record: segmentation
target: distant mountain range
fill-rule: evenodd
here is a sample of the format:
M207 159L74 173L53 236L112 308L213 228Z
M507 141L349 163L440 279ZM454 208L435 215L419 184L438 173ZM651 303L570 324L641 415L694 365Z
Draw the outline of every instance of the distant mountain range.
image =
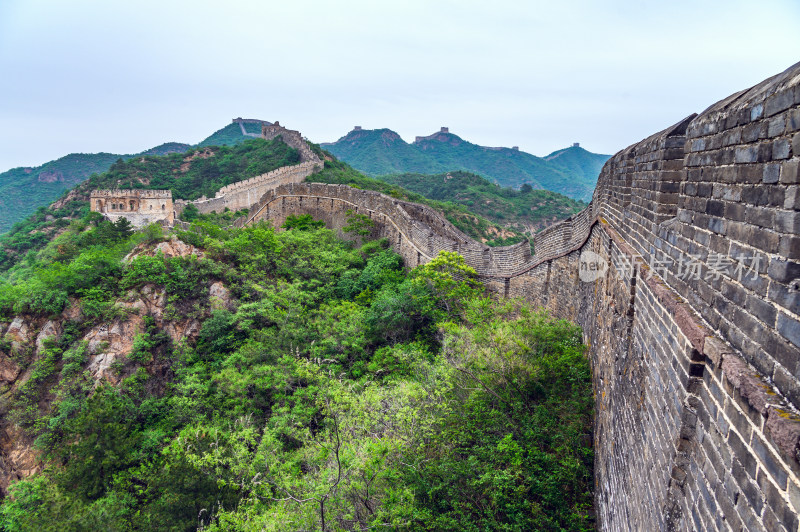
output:
M479 174L505 187L519 188L526 183L535 189L544 189L557 192L572 198L585 201L590 200L600 171L609 155L591 153L577 145L554 152L541 158L515 148L491 147L480 146L469 142L443 128L439 132L423 137L417 137L413 143L407 143L395 132L389 129L365 130L357 127L336 142L320 144L323 148L360 171L373 176L407 173L436 174L451 171L467 171Z
M444 130L427 137L418 137L413 144L407 143L396 133L388 129L364 130L357 128L336 142L321 146L362 172L375 176L406 173L421 174L440 174L459 170L477 173L503 186L518 188L527 183L535 189L551 190L579 200L589 201L600 169L609 156L591 153L577 146L560 150L542 158L511 148L489 148L476 145ZM93 154L71 154L36 167L19 167L0 173L0 234L7 232L16 223L59 198L62 194L93 174L105 172L119 159L128 160L138 156L182 153L193 147L216 145L230 146L259 135L262 123L270 124L260 120L234 119L231 123L194 145L174 142L166 143L136 154L97 153Z
M70 154L37 167L17 167L0 174L0 234L6 232L16 223L34 212L41 206L48 205L60 197L63 192L70 189L93 174L105 172L119 159L126 160L139 156L150 155L166 155L172 153L183 153L194 146L189 144L169 142L136 154L124 154L102 153L86 154L80 153ZM217 131L195 146L221 145L233 145L259 134L262 121L254 120L244 120L240 122L234 122Z

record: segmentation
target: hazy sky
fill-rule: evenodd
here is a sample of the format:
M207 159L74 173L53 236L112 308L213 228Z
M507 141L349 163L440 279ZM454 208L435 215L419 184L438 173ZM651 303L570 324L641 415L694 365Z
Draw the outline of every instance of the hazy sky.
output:
M0 0L0 172L15 166L37 165L71 152L137 152L167 141L196 143L238 116L280 121L316 142L337 140L355 125L371 128L389 127L409 141L445 126L467 140L489 146L515 146L540 156L578 141L590 151L612 153L800 61L800 4L799 0L590 2L485 0L315 1L292 0L232 1Z

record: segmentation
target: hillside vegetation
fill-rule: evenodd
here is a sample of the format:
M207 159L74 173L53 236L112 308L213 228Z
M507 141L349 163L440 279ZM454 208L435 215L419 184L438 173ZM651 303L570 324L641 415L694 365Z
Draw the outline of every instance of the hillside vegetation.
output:
M30 376L7 384L0 412L43 459L43 470L10 486L10 494L0 505L0 529L9 531L160 530L252 531L349 530L590 530L593 479L591 378L579 328L511 301L492 301L458 254L442 253L432 263L407 271L385 241L372 241L355 248L315 222L290 220L282 233L264 224L234 230L206 221L170 240L154 226L133 235L124 222L113 224L93 212L70 222L53 242L30 254L0 281L0 327L16 318L31 325L49 320L60 333L42 342L3 339L0 356L6 370ZM110 330L131 331L122 341L97 342L98 334Z
M609 156L591 153L579 147L572 147L555 152L543 158L521 151L508 148L488 148L471 143L451 133L439 132L409 144L402 140L398 134L388 129L373 130L355 130L333 143L322 144L324 148L339 158L371 176L405 173L436 174L451 171L466 171L479 174L505 187L519 188L526 183L536 189L544 189L556 192L578 200L590 201L600 170Z
M525 185L519 190L499 186L475 174L464 172L453 172L435 175L405 174L382 176L377 179L414 192L436 201L448 201L462 205L471 211L501 225L508 227L519 233L533 234L538 230L578 212L586 207L586 203L572 199L551 191L533 189L529 185Z

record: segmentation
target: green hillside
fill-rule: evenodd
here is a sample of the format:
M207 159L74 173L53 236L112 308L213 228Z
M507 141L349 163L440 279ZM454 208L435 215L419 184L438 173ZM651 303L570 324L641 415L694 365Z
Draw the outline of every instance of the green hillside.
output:
M506 187L519 188L526 183L537 189L546 189L583 201L590 200L602 165L609 156L594 154L577 147L561 150L542 158L512 148L490 148L473 144L449 132L441 131L427 137L420 138L412 144L406 143L391 129L375 130L355 130L333 143L322 144L324 148L359 170L373 176L402 173L416 173L429 174L459 170L477 173Z
M378 177L378 179L404 188L434 200L453 202L464 206L472 212L520 233L532 233L557 221L568 217L584 208L586 203L572 199L560 194L546 190L537 190L525 185L519 190L499 186L475 174L464 172L452 172L435 175L403 174Z
M200 147L209 146L232 146L252 137L243 135L239 123L231 123L211 135L196 145ZM260 125L249 123L245 123L245 130L249 133L260 134Z
M543 158L551 165L559 166L572 175L581 176L585 182L596 182L598 176L605 162L609 159L608 155L595 154L584 149L578 146L573 146L568 148L556 151Z

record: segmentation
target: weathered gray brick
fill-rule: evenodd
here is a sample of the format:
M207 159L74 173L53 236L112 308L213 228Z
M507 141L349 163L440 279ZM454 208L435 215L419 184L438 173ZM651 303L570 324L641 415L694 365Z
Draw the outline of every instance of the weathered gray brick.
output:
M796 234L800 234L800 212L794 211L778 211L774 213L774 226L775 230L783 233Z
M765 102L764 111L764 115L768 117L772 116L791 107L793 103L794 94L793 93L793 88L779 92L769 97Z
M778 252L784 257L790 259L800 259L800 236L794 235L782 235Z
M771 228L775 225L775 213L772 209L765 207L747 207L746 222L756 225L760 227Z
M783 313L779 313L777 317L777 329L780 334L795 346L800 347L800 323L795 318Z
M773 184L779 182L781 164L769 164L764 166L763 173L763 182L766 184Z
M791 110L787 115L786 126L786 133L791 133L795 131L800 130L800 109L795 108Z
M786 209L800 210L800 187L796 186L789 186L786 190L785 195L785 199L783 207Z
M790 144L788 139L776 139L772 144L772 149L771 156L772 160L780 160L789 158L791 152L790 149Z
M795 279L800 278L800 262L780 259L772 259L769 264L768 273L769 277L781 283L785 284Z
M754 145L749 145L747 146L740 146L736 148L735 153L735 163L754 163L758 161L759 151L758 146Z
M786 118L784 115L779 115L769 120L768 125L768 137L775 137L780 135L784 133L785 128Z
M777 311L775 306L759 297L755 297L750 295L747 301L747 310L754 316L771 327L775 322Z
M750 442L753 450L761 461L762 466L766 471L768 475L777 485L781 489L785 490L787 485L788 475L785 469L780 465L780 461L771 450L768 449L763 438L758 432L754 431ZM762 474L759 471L759 476Z

